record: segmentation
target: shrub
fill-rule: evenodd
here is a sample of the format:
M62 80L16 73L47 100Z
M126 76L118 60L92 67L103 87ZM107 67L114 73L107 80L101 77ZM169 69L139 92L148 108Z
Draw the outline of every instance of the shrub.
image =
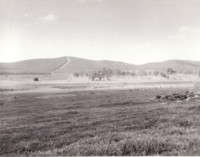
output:
M154 76L158 76L159 74L159 72L158 71L154 71L153 74Z
M199 70L198 75L200 78L200 72Z
M33 81L39 81L39 78L37 77L33 79L35 80Z
M167 74L171 75L172 74L176 73L176 71L171 68L168 68L167 70Z
M142 76L147 76L147 72L142 70L143 71L139 71L138 74L139 76L144 77Z
M137 76L136 72L131 72L131 76L135 77L136 76Z
M108 81L110 78L111 76L112 78L113 72L111 69L103 68L97 71L92 72L89 77L90 77L90 78L93 82L97 77L99 80L99 81L103 80L105 77Z
M167 78L168 79L169 78L165 73L161 72L160 71L160 76L164 77L162 78Z
M76 72L72 75L75 77L79 77L79 73Z

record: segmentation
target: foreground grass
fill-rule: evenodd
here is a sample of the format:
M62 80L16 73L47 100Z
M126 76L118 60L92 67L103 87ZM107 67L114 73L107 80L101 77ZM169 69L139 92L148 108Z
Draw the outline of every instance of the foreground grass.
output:
M52 94L48 93L38 94L28 93L20 94L0 95L0 155L88 155L179 155L200 155L200 113L200 105L198 101L194 102L162 102L150 101L148 100L157 94L175 93L185 91L185 89L142 89L138 90L88 91Z

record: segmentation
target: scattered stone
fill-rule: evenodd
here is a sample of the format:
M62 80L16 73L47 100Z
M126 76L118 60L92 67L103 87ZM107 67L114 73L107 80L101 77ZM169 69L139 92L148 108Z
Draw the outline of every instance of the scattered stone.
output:
M195 97L195 96L194 92L190 92L189 95L189 97Z
M156 97L154 99L161 101L162 100L177 101L177 102L185 100L189 101L191 98L195 98L200 97L200 94L195 94L195 93L191 91L187 91L184 93L176 93L169 95L156 95Z
M156 99L159 99L163 96L158 95L157 94Z

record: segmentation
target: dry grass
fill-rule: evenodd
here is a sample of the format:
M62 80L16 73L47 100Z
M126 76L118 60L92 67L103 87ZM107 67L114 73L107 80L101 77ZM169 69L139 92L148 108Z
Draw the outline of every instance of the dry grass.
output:
M178 149L178 146L169 141L165 138L161 138L156 136L150 136L145 134L135 133L109 133L107 134L84 139L65 147L60 149L56 149L52 152L44 152L40 154L43 155L69 155L67 156L80 155L88 156L92 155L103 156L109 155L107 156L113 156L140 155L154 155L166 153L166 154Z
M92 91L83 91L59 93L55 94L49 93L38 94L34 93L0 95L0 155L68 155L200 155L200 140L200 117L199 110L200 106L198 102L164 102L148 101L148 99L158 94L169 94L175 92L182 92L187 89L148 89L126 90Z

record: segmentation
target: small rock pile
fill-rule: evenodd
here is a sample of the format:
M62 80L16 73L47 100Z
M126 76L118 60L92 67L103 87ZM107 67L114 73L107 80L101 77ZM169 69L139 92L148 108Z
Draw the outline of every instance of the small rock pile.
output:
M184 93L180 93L182 94L176 93L169 95L155 95L157 96L153 99L160 100L160 101L163 100L176 101L180 100L179 101L187 100L193 98L198 97L200 96L199 94L195 94L195 93L191 91L187 91Z

